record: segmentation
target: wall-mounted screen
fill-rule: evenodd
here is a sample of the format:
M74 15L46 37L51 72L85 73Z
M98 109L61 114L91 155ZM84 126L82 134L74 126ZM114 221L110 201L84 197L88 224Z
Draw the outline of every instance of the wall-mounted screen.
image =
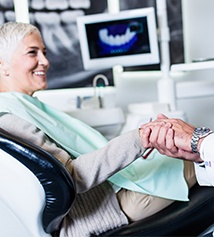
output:
M116 65L128 66L158 64L159 62L159 51L158 46L157 31L154 8L152 7L139 9L122 11L116 14L107 13L81 16L77 18L77 23L81 50L84 68L87 70L90 69L95 69L110 68Z

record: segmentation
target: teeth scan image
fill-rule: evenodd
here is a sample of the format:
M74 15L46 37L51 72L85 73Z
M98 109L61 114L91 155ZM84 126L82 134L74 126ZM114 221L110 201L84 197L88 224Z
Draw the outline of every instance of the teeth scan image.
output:
M133 22L126 24L119 24L100 29L98 32L98 49L97 53L99 52L101 58L103 54L104 55L113 54L123 55L123 53L135 53L143 51L145 52L149 52L149 45L147 40L147 45L143 44L142 45L144 34L144 29L143 24L144 23L140 22L135 21L137 22ZM144 48L141 47L143 46Z

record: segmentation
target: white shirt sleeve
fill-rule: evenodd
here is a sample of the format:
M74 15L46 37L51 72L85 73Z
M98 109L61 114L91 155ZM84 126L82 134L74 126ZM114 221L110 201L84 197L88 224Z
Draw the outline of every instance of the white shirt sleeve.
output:
M204 160L204 163L202 164L195 163L195 168L197 180L200 185L207 186L214 186L214 146L214 133L212 133L205 138L201 144L200 151L201 159Z

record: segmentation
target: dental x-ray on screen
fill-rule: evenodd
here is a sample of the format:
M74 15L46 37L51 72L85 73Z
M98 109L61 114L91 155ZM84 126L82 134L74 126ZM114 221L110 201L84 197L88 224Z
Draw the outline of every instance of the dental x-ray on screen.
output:
M77 18L77 23L81 50L84 68L87 69L110 68L116 65L128 66L139 65L147 65L159 63L159 55L156 23L155 18L154 8L150 7L151 8L146 8L122 11L116 14L111 14L107 13L82 16Z

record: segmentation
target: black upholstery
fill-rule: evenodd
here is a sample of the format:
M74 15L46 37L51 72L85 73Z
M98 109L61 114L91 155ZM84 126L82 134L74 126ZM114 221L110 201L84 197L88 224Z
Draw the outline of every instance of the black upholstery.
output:
M154 237L161 236L197 236L214 223L214 187L202 187L197 184L190 189L190 202L181 202L177 201L172 204L166 208L159 212L154 215L147 218L108 232L100 236L156 236Z
M14 136L1 129L0 130L0 148L25 165L28 169L32 171L38 179L42 185L44 189L46 197L46 204L43 212L42 221L44 230L48 233L52 233L58 230L60 226L62 220L64 216L68 213L75 198L76 192L74 183L71 176L63 165L54 157L50 154L41 149L33 144L21 139Z

